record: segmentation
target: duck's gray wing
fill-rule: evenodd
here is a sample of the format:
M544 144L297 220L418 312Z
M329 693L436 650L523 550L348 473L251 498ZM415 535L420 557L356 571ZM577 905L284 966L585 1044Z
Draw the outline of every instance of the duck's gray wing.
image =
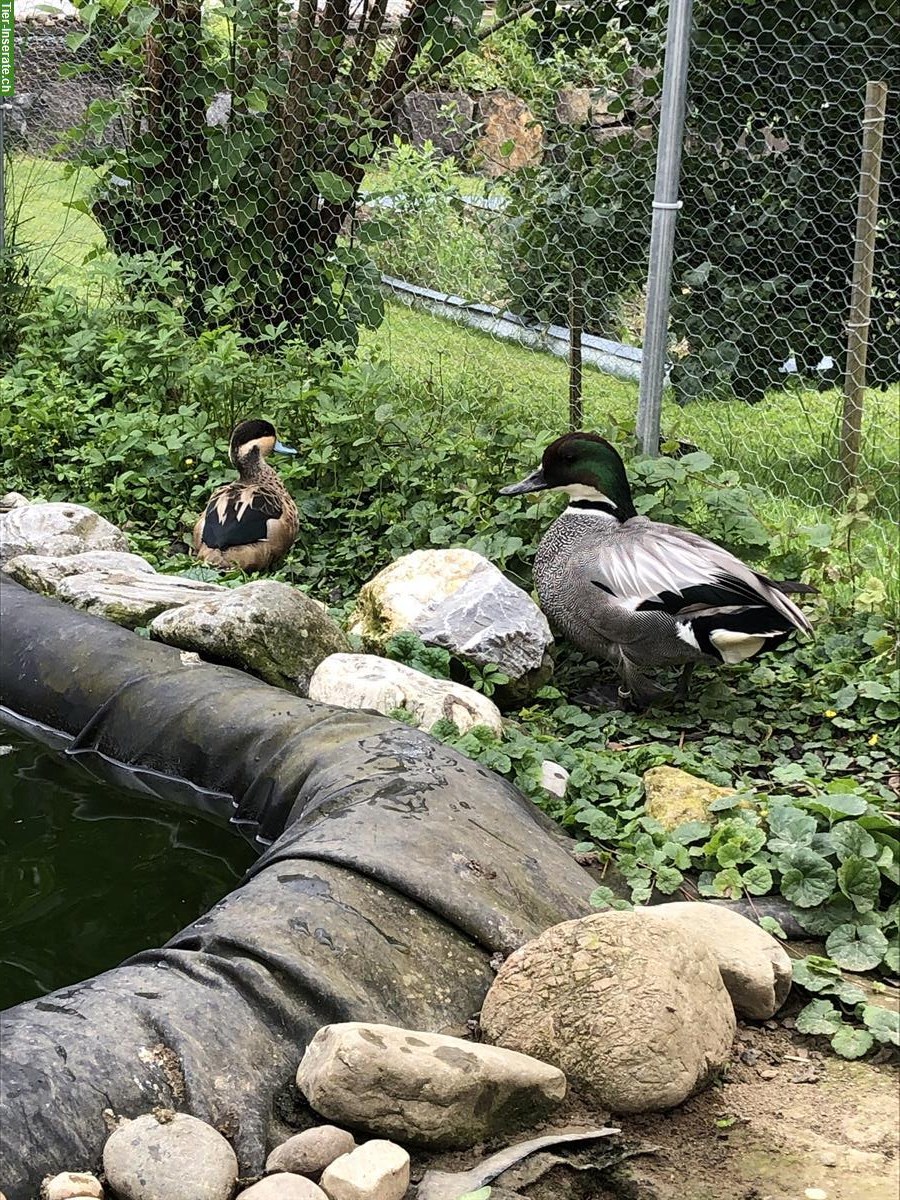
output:
M787 596L721 546L688 531L636 517L622 525L615 536L604 540L590 566L592 582L620 606L633 612L664 611L674 616L720 614L762 605L770 609L790 626L810 633L811 627L805 615Z

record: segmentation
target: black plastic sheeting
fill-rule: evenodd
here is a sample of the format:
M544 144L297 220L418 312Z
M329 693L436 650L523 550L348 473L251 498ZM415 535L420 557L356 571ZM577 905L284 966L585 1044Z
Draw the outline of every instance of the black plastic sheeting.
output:
M0 588L0 719L75 756L88 768L150 793L217 813L271 843L240 887L160 949L144 951L111 971L11 1009L2 1016L0 1186L9 1200L33 1197L44 1173L97 1164L112 1114L133 1116L161 1103L193 1114L223 1130L235 1146L243 1175L261 1171L268 1147L289 1132L281 1119L292 1103L291 1081L305 1045L319 1027L333 1021L374 1020L433 1030L458 1030L479 1007L492 977L488 958L509 951L550 924L587 912L592 879L572 860L568 844L516 789L428 736L376 715L345 711L294 697L229 668L183 661L179 652L2 580Z

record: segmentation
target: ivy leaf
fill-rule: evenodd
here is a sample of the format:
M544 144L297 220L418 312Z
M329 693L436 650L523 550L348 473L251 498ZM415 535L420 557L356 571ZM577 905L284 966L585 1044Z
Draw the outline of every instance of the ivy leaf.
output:
M765 895L772 891L773 879L770 869L763 865L755 865L743 873L743 883L746 890L753 895Z
M685 846L708 838L711 831L711 825L703 821L695 820L679 825L669 836L670 840Z
M798 1014L796 1018L796 1029L804 1034L832 1036L842 1024L842 1016L830 1000L813 1000L804 1007Z
M661 866L658 870L656 876L656 888L664 894L669 895L676 891L683 881L683 876L681 871L673 867L665 866Z
M840 979L840 969L832 960L817 956L808 956L793 963L793 983L814 994L822 992L831 987Z
M830 842L840 862L844 862L852 857L872 858L876 856L878 848L874 838L855 821L848 820L835 824L830 833Z
M721 897L736 899L741 897L743 890L743 881L740 872L734 867L730 867L715 874L712 882L714 894Z
M866 813L869 804L864 798L851 793L837 793L835 794L823 794L816 798L798 797L797 804L811 811L822 815L831 820L835 820L841 817L859 817Z
M844 1025L831 1038L832 1049L841 1057L847 1059L857 1059L862 1057L872 1048L874 1041L873 1035L866 1030Z
M881 877L878 867L868 859L859 857L851 857L846 860L839 869L837 875L840 891L851 900L858 912L863 913L872 912L880 894Z
M895 938L890 943L884 955L884 964L888 971L895 975L900 974L900 939Z
M837 964L845 969L856 972L871 970L878 966L888 948L888 941L882 932L874 926L859 926L848 924L840 926L831 933L826 942L826 952Z
M801 908L810 908L820 904L829 898L835 889L836 873L822 856L818 855L807 849L799 849L781 859L778 866L782 869L781 891L787 900Z
M352 198L354 190L350 182L329 170L311 172L311 177L317 189L324 200L334 203L344 203Z
M780 854L809 846L817 831L817 824L814 817L787 806L779 806L771 808L768 818L769 834L768 847L773 853Z
M900 1013L892 1011L877 1005L865 1005L861 1013L864 1024L879 1042L896 1046L900 1046Z
M759 919L759 926L764 930L780 940L787 940L787 934L782 925L774 917L768 916L764 916Z
M854 922L855 911L847 898L837 893L825 904L817 908L807 911L795 909L792 914L805 931L817 937L824 937L831 933L840 925Z
M610 887L602 886L594 890L589 897L589 902L592 907L602 910L607 908L626 911L630 910L634 907L630 901L616 897Z

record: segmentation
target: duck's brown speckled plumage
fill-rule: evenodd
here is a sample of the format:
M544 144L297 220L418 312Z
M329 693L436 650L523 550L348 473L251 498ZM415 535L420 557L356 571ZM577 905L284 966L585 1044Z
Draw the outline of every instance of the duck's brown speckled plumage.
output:
M297 508L278 474L265 460L278 444L275 431L269 422L256 420L241 423L231 435L230 458L239 475L238 479L219 488L212 495L203 514L195 525L193 540L195 552L202 562L217 568L239 568L250 573L272 569L287 555L297 535L299 524Z

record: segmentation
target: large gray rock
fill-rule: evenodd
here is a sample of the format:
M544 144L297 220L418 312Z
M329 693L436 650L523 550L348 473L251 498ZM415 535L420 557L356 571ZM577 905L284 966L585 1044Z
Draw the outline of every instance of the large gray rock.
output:
M121 1200L230 1200L238 1178L238 1163L232 1147L221 1134L203 1121L184 1113L168 1113L162 1121L152 1114L146 1114L121 1124L108 1138L103 1151L103 1166L109 1185Z
M715 958L703 943L677 926L634 911L597 914L554 926L512 954L503 964L486 997L480 1016L483 1031L488 1040L559 1065L572 1085L600 1107L618 1113L666 1109L682 1102L705 1084L728 1060L736 1025L734 1011Z
M521 694L544 683L550 672L548 652L553 640L546 618L529 596L510 581L487 559L467 549L419 550L394 561L361 589L351 630L372 646L381 648L397 633L409 629L427 644L442 647L481 666L497 664Z
M128 544L124 533L92 510L82 505L67 503L22 504L0 514L0 562L25 554L62 555L83 553L90 550L128 551Z
M324 1171L321 1183L330 1200L403 1200L409 1187L410 1173L410 1160L407 1151L390 1141L373 1140L363 1144L351 1153L340 1157Z
M13 578L31 590L50 596L56 595L61 581L70 576L95 572L118 575L154 575L155 571L151 564L137 554L115 551L88 551L83 553L67 555L49 555L27 554L8 559L1 568Z
M348 1132L333 1125L321 1125L295 1134L271 1151L266 1161L266 1171L293 1172L300 1175L316 1177L332 1162L341 1155L350 1153L357 1146L354 1137Z
M386 1025L353 1022L323 1027L312 1039L297 1070L297 1085L312 1107L325 1117L375 1134L430 1147L468 1147L488 1137L525 1128L546 1116L566 1095L566 1080L561 1070L520 1053L444 1035L414 1031Z
M373 655L337 654L328 657L317 668L308 687L310 699L351 709L368 709L387 715L398 709L405 709L413 716L417 725L428 730L440 719L452 720L463 733L477 725L485 725L499 736L502 731L502 718L499 710L491 700L467 686L447 680L436 679L406 665Z
M146 626L160 614L217 594L221 589L214 584L162 574L93 571L69 576L61 580L55 591L57 598L71 604L76 608L91 613L132 629Z
M792 984L792 966L790 956L778 941L752 921L734 911L712 903L694 902L673 902L651 907L645 912L648 917L673 925L698 939L715 957L724 983L739 1014L752 1019L763 1020L771 1018L786 1000Z
M421 149L428 141L444 156L454 158L461 166L467 165L476 129L473 101L466 92L435 92L413 91L404 97L400 104L397 115L398 130L408 140Z
M151 637L210 659L249 671L271 684L305 696L316 667L329 655L349 650L349 643L340 628L321 605L297 589L276 581L260 580L232 589L217 589L215 593L176 610L163 613L150 623Z

